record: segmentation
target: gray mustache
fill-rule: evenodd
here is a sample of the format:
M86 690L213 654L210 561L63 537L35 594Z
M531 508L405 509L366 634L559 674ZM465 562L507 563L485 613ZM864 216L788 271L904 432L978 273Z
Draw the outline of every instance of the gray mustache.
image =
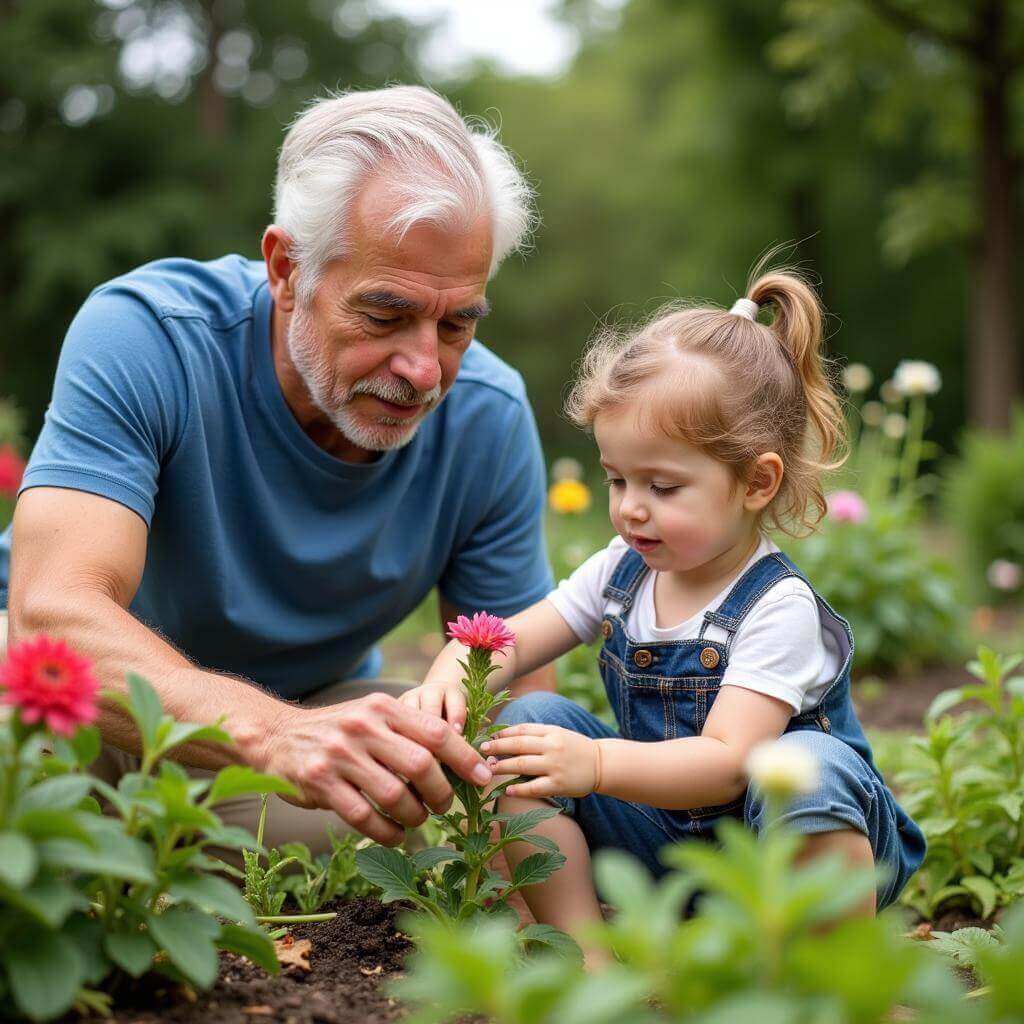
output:
M388 380L372 379L359 380L352 385L351 394L367 394L395 404L408 405L418 404L427 405L436 403L440 399L441 390L439 385L427 392L420 392L407 381L397 378Z

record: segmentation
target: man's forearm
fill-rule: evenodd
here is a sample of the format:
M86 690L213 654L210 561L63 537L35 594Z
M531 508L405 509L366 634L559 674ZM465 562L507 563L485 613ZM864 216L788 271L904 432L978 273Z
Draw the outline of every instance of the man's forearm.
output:
M97 592L80 590L49 599L36 598L31 604L19 602L13 591L9 612L9 639L47 632L64 640L93 661L94 670L104 689L127 692L126 674L134 671L152 684L166 712L181 721L211 724L222 718L221 727L234 739L233 747L212 743L189 744L176 749L172 756L183 763L213 770L231 763L249 763L259 768L276 723L293 709L250 683L200 669L109 597ZM139 753L139 740L130 715L115 701L102 701L98 725L105 741L130 752Z

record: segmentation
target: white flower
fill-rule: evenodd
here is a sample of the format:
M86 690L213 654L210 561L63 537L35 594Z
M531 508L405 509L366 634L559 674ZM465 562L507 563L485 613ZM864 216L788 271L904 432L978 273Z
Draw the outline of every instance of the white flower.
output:
M997 559L990 564L987 570L987 578L990 585L995 589L1005 591L1016 591L1021 585L1024 573L1020 564L1004 559Z
M572 568L578 567L590 554L591 550L587 545L580 543L569 543L561 551L562 558L565 563Z
M820 785L820 768L817 758L802 746L777 741L761 742L751 750L746 761L746 770L752 782L766 793L781 797L789 797L799 794L812 792Z
M565 456L555 460L550 467L550 473L552 481L557 482L565 480L581 480L583 475L583 466L577 459Z
M864 423L869 426L876 427L881 424L885 416L885 408L880 402L874 401L865 402L861 409L861 416Z
M941 377L939 371L934 365L924 361L904 360L899 363L893 377L893 384L903 396L928 395L937 393L941 387Z
M882 425L883 431L887 437L894 440L898 440L904 437L906 433L907 425L906 417L899 413L891 413L886 415Z
M862 393L868 391L873 381L873 374L869 367L861 363L851 363L845 367L842 373L842 378L845 388L852 393Z

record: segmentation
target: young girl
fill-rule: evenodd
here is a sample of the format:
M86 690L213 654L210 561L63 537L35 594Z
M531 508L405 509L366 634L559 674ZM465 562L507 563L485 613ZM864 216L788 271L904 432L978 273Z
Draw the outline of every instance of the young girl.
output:
M501 759L497 771L533 777L508 789L499 809L515 813L554 799L566 812L536 828L557 842L568 863L547 881L523 891L535 918L566 930L601 916L590 875L590 852L607 846L628 850L660 875L659 848L684 838L709 837L723 817L736 817L758 832L765 824L765 802L744 776L744 763L752 746L773 739L813 752L822 772L819 788L792 803L784 818L806 836L805 857L838 850L853 864L878 866L878 888L870 910L891 904L922 860L926 841L883 782L850 701L850 671L853 640L848 624L828 606L764 531L809 529L826 513L821 479L842 439L842 409L827 380L822 353L822 318L816 295L802 280L785 272L762 275L729 311L705 306L671 309L628 339L600 338L589 350L567 404L574 422L593 431L607 475L610 517L618 535L544 599L508 621L518 640L492 681L495 690L581 644L603 639L599 664L619 733L562 696L533 692L507 705L498 720L510 726L482 748ZM454 640L439 656L422 684L402 699L461 726L466 714L458 660L466 651ZM506 851L512 866L531 851L516 843ZM756 318L768 306L771 327Z

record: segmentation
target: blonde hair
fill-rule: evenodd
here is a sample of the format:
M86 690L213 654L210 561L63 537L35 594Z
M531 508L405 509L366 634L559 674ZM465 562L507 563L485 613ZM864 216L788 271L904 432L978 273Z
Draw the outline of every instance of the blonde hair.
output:
M840 401L830 382L828 362L823 352L823 316L817 293L795 271L778 270L762 273L764 259L752 273L745 297L773 313L770 325L713 306L674 304L658 312L647 324L629 333L605 328L587 348L565 406L567 415L578 427L591 428L598 413L644 398L637 407L638 425L677 437L728 466L739 481L746 482L753 463L762 454L775 451L783 461L784 475L778 492L762 514L762 525L796 535L812 530L826 512L822 473L840 465L845 444L845 424Z

